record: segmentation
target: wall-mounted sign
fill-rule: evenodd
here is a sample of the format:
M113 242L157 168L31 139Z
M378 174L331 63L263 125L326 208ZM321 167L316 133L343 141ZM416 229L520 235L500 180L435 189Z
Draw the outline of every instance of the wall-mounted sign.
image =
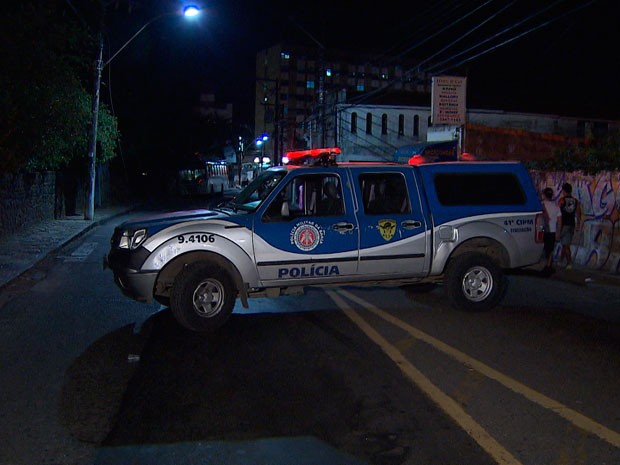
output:
M466 78L453 76L437 76L432 78L432 89L431 120L433 124L452 124L465 125L466 101Z

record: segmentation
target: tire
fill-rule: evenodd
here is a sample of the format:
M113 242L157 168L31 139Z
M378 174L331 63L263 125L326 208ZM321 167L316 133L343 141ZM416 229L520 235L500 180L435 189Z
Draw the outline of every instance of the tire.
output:
M506 284L504 280L502 269L487 255L475 252L468 252L454 258L448 265L445 283L448 298L452 306L458 309L471 312L492 310L504 297Z
M228 319L232 313L237 295L237 291L229 274L223 268L211 263L201 262L188 265L178 274L174 281L170 303L172 314L180 325L190 330L198 332L211 332L220 328Z

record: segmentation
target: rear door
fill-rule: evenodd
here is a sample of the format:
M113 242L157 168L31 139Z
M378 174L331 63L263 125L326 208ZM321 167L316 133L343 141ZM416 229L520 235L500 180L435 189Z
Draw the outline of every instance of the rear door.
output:
M258 211L254 226L254 251L259 276L265 285L301 285L350 280L357 272L359 230L351 196L350 183L347 178L347 172L336 168L309 169L298 169L274 192L266 205Z
M359 276L400 277L425 275L429 271L431 257L429 251L430 236L431 232L419 193L419 189L413 171L409 166L393 166L381 167L359 167L351 168L353 187L356 193L356 198L360 199L358 209L358 221L360 232L360 255Z

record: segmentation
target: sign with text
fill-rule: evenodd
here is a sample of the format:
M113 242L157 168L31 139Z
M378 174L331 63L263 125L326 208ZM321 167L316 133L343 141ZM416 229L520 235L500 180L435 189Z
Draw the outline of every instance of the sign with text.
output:
M437 76L432 78L432 98L431 111L433 124L450 124L465 125L466 101L466 77L446 76Z

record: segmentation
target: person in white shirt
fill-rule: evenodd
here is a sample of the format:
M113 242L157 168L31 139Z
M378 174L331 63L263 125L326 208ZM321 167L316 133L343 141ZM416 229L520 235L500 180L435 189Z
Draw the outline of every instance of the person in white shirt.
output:
M544 250L546 261L546 265L542 273L549 275L554 271L553 266L553 251L556 243L559 239L559 235L561 230L562 220L562 214L559 206L553 199L553 190L548 187L543 190L543 203L542 201L544 220Z

